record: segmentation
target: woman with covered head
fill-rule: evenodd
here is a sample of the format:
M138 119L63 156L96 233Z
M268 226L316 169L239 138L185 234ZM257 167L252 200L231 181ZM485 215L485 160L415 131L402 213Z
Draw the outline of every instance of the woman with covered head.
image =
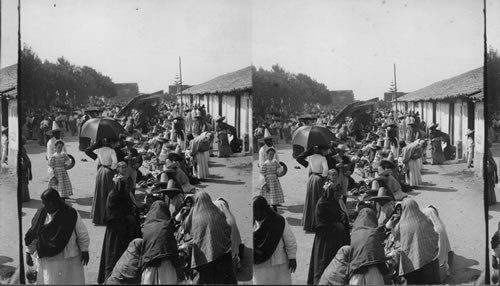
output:
M37 284L85 284L84 265L87 265L89 258L88 248L90 239L86 228L78 212L73 208L65 204L58 193L55 189L49 188L42 193L41 198L43 206L39 208L32 220L31 226L25 236L25 244L27 248L27 265L33 266L32 256L34 256L37 262L38 270Z
M271 208L264 197L260 196L256 196L253 200L254 226L253 238L254 242L254 257L253 280L253 284L284 285L291 285L291 273L295 272L297 266L296 259L297 245L295 237L285 219Z
M237 282L233 269L231 249L231 227L227 222L224 214L218 207L213 204L212 200L207 192L200 190L195 193L194 204L190 212L187 216L184 222L184 229L185 233L192 237L191 243L192 249L191 268L195 269L198 273L193 282L197 284L236 284Z
M407 198L402 201L402 210L401 217L394 229L394 238L398 241L400 246L397 252L399 264L399 275L404 277L408 284L440 284L439 262L438 258L439 250L439 236L434 229L433 222L420 210L416 201L410 198Z
M353 225L351 236L351 246L352 250L349 271L349 284L354 285L384 285L384 279L383 275L387 273L387 268L385 263L386 259L384 248L385 233L378 227L376 213L372 208L363 208L360 211Z
M325 193L318 202L316 208L316 220L315 231L316 233L310 259L309 271L307 283L310 285L317 285L322 274L337 252L343 245L348 245L350 242L348 215L342 209L339 203L342 191L339 184L329 184L326 189Z
M103 283L109 277L116 263L133 239L140 237L138 221L136 217L134 201L131 199L129 187L128 176L118 178L114 188L109 194L107 199L105 220L106 226L106 230L103 243L97 283Z
M233 261L233 266L234 270L240 269L240 255L239 250L241 242L242 242L240 232L234 216L230 210L227 201L222 198L219 198L213 203L225 214L227 223L231 226L231 249Z
M449 274L449 271L451 262L449 259L453 253L451 250L451 248L447 233L446 228L444 224L440 218L437 209L431 205L421 211L432 221L434 226L434 230L438 233L439 237L439 241L438 245L439 251L438 255L440 270L440 274L441 282L443 282Z
M177 242L174 235L175 231L175 226L171 218L170 212L166 204L162 201L154 201L147 215L142 229L143 237L143 252L141 262L142 275L141 280L141 284L151 284L155 285L170 284L177 284L178 280L177 273L181 274L181 264L178 255L178 251Z

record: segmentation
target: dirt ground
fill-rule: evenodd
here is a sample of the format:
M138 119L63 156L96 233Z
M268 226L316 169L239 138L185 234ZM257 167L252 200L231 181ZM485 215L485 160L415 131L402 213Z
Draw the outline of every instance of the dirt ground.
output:
M0 192L1 196L0 203L0 215L3 219L0 219L0 284L8 278L14 273L15 269L19 267L19 223L17 199L17 177L14 171L9 169L6 173L0 173Z
M230 209L233 213L237 221L243 242L246 246L245 253L246 253L242 268L237 277L240 284L247 284L251 281L252 269L252 235L251 226L252 222L251 203L251 156L235 156L228 158L210 158L210 173L212 177L206 182L197 186L209 193L213 200L222 197L228 201ZM96 163L82 152L78 151L78 142L76 137L65 138L67 152L76 158L76 166L68 171L73 187L73 200L69 200L74 208L78 210L90 234L90 261L85 270L87 284L96 284L103 239L105 230L105 226L95 226L91 221L90 216L96 173ZM22 228L25 233L30 225L31 220L37 209L41 204L40 195L48 187L47 176L47 162L45 158L46 148L33 141L29 141L26 147L29 156L33 164L33 180L29 186L32 200L23 204ZM87 158L87 162L80 161Z
M446 227L452 249L455 253L454 263L451 269L451 274L445 283L455 284L468 283L476 280L485 265L484 236L485 229L483 199L483 180L466 168L464 163L454 163L448 162L444 165L438 166L424 165L423 176L424 185L409 193L418 203L421 208L433 205L439 210L439 214ZM277 146L279 157L288 167L288 173L280 179L285 195L285 203L279 210L289 223L296 238L298 246L297 259L297 270L292 276L293 284L306 284L312 246L314 239L314 234L305 233L302 228L301 223L308 174L306 169L299 165L292 157L291 145L279 144ZM254 155L253 181L255 186L258 176L258 156ZM258 196L258 191L254 187L253 194ZM294 166L300 166L300 169L295 169Z

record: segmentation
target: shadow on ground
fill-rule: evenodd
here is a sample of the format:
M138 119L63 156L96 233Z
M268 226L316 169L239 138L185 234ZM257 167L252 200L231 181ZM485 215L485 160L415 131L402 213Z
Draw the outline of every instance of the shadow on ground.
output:
M301 226L301 219L294 218L290 217L286 217L286 219L289 225L294 226Z
M475 282L481 274L481 271L476 269L472 269L469 267L478 265L479 263L478 261L471 259L455 254L454 256L453 263L450 270L450 276L444 281L448 284L465 284L463 283L469 284Z
M226 167L226 165L224 164L210 163L209 162L209 167Z
M222 184L229 185L241 185L245 184L245 182L237 181L223 180L210 178L205 181L208 183Z
M415 190L422 191L428 191L445 192L457 192L457 190L452 188L444 188L436 187L424 186L420 186Z
M42 206L41 200L33 199L31 199L31 200L22 204L23 209L24 208L28 208L37 209L41 206Z
M286 209L287 210L292 213L303 213L304 208L304 204L299 205L287 206Z
M92 205L93 197L89 197L85 198L77 198L75 201L75 203L79 205L86 206Z

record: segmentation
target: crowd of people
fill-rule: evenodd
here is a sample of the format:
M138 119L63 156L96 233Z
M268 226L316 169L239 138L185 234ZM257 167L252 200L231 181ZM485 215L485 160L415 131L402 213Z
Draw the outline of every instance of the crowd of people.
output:
M439 130L439 125L435 123L428 126L420 118L418 112L405 114L388 111L377 110L372 113L371 124L362 127L362 141L356 140L352 127L345 123L332 126L327 121L309 119L291 118L288 122L297 122L296 126L314 125L329 128L335 139L327 146L294 146L294 158L302 166L306 168L309 175L305 188L306 192L301 223L304 231L315 235L314 237L307 281L308 285L342 285L423 284L440 284L446 280L453 261L453 255L444 224L440 219L438 210L433 205L423 208L407 193L423 184L421 172L425 164L439 165L453 158L454 152L447 134ZM291 275L298 266L296 262L297 244L287 222L278 212L278 208L286 202L286 196L279 179L285 167L278 159L276 141L280 137L273 134L272 125L259 124L254 133L263 140L259 153L260 182L257 187L260 194L254 198L254 250L259 259L254 261L254 282L258 284L291 284ZM467 167L473 167L473 130L468 130Z
M31 134L31 138L43 131L43 142L46 146L48 188L41 195L42 205L32 220L32 224L25 237L25 241L29 273L38 273L36 280L37 284L85 284L84 266L88 263L99 263L98 284L176 284L188 281L195 284L237 284L236 273L240 270L243 252L242 242L236 220L229 208L229 202L222 198L213 201L209 194L194 186L210 178L209 156L227 157L238 151L237 129L224 122L224 116L211 117L202 106L182 106L178 104L160 104L157 117L148 118L146 128L140 126L137 118L145 115L134 111L129 117L117 118L114 108L105 109L101 117L112 118L123 124L124 132L116 136L107 136L96 142L80 141L80 149L90 159L96 161L97 169L91 215L92 224L105 227L100 261L89 261L89 233L78 212L70 205L75 194L68 170L75 166L75 158L66 152L64 137L65 130L76 136L90 116L83 114L81 123L71 119L65 120L63 111L50 122L49 117L42 119L52 128L34 128L36 120L22 128L26 136ZM23 202L30 201L28 184L32 177L31 160L22 146L23 194ZM139 200L139 193L145 194L144 200ZM27 136L22 143L26 144ZM71 128L76 126L76 132Z

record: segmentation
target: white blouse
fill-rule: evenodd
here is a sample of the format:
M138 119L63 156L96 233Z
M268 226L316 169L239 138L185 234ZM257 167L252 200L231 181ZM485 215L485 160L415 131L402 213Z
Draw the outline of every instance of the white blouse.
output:
M118 163L115 150L109 147L105 146L94 150L94 152L98 157L97 156L97 161L98 165L104 165L109 167L112 169L116 169Z
M326 157L323 156L318 154L315 154L308 157L308 161L309 163L308 168L310 172L321 174L325 178L328 174L328 166L327 162Z

